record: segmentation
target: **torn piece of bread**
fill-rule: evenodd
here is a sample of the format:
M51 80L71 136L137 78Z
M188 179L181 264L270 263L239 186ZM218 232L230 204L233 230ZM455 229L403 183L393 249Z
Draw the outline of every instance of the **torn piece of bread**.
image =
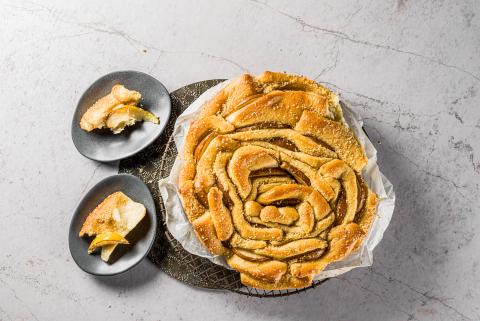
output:
M146 209L143 204L135 202L122 192L119 191L112 194L106 198L89 214L82 227L79 233L80 238L85 235L92 236L107 233L116 233L123 237L127 236L128 233L133 230L144 217L146 213ZM101 247L102 249L101 259L107 262L118 244L109 244Z
M80 121L80 127L84 130L89 132L95 129L99 129L105 127L107 119L115 107L119 105L131 104L135 105L141 100L141 95L138 91L129 90L119 83L118 85L113 86L111 92L98 100L90 107L88 109L82 117Z

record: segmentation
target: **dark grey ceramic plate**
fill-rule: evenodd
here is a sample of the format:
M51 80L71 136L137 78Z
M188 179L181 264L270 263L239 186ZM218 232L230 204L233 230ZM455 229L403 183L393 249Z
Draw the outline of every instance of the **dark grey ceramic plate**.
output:
M169 119L171 111L171 103L169 93L159 81L152 77L144 73L136 71L119 71L105 75L93 83L85 92L81 97L78 103L73 117L71 133L73 142L78 151L86 157L95 160L105 162L113 161L125 158L134 155L152 143L163 131ZM142 95L140 103L142 107L158 116L160 120L160 124L156 124L145 122L140 122L133 126L126 128L121 134L115 135L106 129L98 130L87 132L80 128L79 123L82 116L90 106L100 98L110 93L111 89L116 84L123 84L126 88L139 91Z
M69 231L69 249L74 260L81 269L91 274L98 275L113 275L121 273L131 268L137 264L147 255L154 241L157 224L157 220L154 201L148 188L142 180L132 175L126 174L120 174L105 178L94 186L82 199L79 203L73 214ZM87 250L92 238L80 238L78 234L88 214L106 197L115 191L122 191L134 201L144 204L148 213L127 237L130 243L129 245L121 245L113 252L110 264L102 261L99 254L88 255Z

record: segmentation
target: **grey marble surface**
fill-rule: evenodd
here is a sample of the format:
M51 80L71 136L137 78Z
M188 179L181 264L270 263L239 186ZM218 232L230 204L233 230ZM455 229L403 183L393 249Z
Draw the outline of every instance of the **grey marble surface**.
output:
M185 1L26 1L0 0L0 87L2 123L0 127L0 245L0 320L424 320L480 320L480 237L480 191L480 3L476 1L222 1L189 2ZM72 211L82 194L101 178L116 171L117 164L100 164L83 158L75 149L70 138L70 125L73 109L82 91L98 77L111 71L133 69L147 72L161 80L169 90L203 79L232 77L246 71L257 73L267 69L300 73L319 80L337 91L364 116L366 129L378 149L381 168L396 187L397 206L390 226L374 254L375 261L372 267L358 269L303 294L281 299L253 299L229 293L211 292L190 288L168 277L146 260L129 273L117 277L99 278L84 274L73 262L68 251L67 232Z

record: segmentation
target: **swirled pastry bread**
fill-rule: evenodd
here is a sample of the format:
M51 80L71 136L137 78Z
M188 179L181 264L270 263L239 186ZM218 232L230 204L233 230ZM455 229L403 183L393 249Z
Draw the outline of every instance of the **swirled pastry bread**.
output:
M246 74L229 84L212 99L203 106L200 116L190 126L184 145L184 162L179 181L179 192L185 212L199 239L212 254L225 256L230 266L240 272L242 284L263 289L301 288L310 285L314 276L322 271L329 263L341 260L359 247L369 230L376 212L378 197L367 187L360 173L368 161L364 151L354 134L344 122L338 98L334 93L307 78L280 73L265 72L256 77Z

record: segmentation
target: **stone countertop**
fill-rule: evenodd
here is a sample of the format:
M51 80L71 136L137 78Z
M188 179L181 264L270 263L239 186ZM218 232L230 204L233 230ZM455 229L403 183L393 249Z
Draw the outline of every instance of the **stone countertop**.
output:
M480 191L480 3L476 1L202 1L137 1L133 2L105 1L0 1L0 83L2 122L0 129L0 217L3 228L0 234L0 320L384 320L480 320L480 236ZM266 69L304 74L339 92L365 118L365 127L378 150L381 169L396 187L397 201L395 213L383 240L374 253L373 267L357 269L303 294L278 299L256 299L229 293L206 291L189 287L167 276L146 260L128 273L116 277L100 278L85 274L73 262L68 251L67 232L73 209L84 192L102 178L117 171L117 164L101 164L84 158L75 149L69 136L72 113L80 94L97 78L111 71L129 69L145 71L162 81L170 91L198 80L232 77L247 71L257 73Z

